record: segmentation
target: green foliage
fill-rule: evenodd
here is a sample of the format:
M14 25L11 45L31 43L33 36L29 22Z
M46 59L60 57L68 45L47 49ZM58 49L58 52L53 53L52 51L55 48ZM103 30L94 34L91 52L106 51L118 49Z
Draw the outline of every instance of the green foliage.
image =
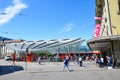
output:
M52 56L52 54L50 52L46 51L38 51L35 53L39 56L47 55L48 56Z
M47 52L47 56L49 56L49 57L53 55L54 54L48 53Z
M38 51L35 53L39 56L41 56L46 55L46 52L44 51Z

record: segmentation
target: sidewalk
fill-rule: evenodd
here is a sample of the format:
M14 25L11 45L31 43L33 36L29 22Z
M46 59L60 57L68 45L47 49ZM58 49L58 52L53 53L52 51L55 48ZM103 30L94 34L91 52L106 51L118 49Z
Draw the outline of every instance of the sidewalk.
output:
M14 67L20 66L24 68L24 70L16 71L13 71L12 74L8 73L9 74L1 74L0 77L1 80L75 80L73 79L78 80L119 80L120 78L119 73L120 75L120 69L112 69L110 70L104 67L103 68L99 68L95 63L94 61L85 61L84 60L83 65L81 68L79 65L72 62L71 61L69 66L72 71L71 72L67 72L67 69L66 71L62 71L63 67L63 63L61 62L56 63L54 62L44 62L40 65L36 62L31 62L26 64L26 62L16 62L16 66ZM11 64L13 62L7 61L3 61L5 60L1 61L0 59L0 66L6 70L6 67L3 66L6 66L10 68ZM14 70L14 68L12 69Z
M36 63L38 62L27 62L29 63L23 62L15 62L16 66L20 66L23 67L24 70L21 71L26 71L31 73L44 72L64 72L62 71L63 69L63 65L64 67L63 62L44 62L41 64ZM90 71L102 71L109 70L105 67L101 68L97 66L95 62L93 61L83 61L83 66L81 67L76 63L70 62L69 65L70 70L75 72L76 71L87 71L85 70ZM12 62L10 61L6 61L2 60L4 61L0 61L1 65L9 65L10 66ZM67 71L67 69L64 70ZM115 69L118 70L120 69Z
M63 62L43 62L41 65L36 62L32 62L30 63L25 64L24 62L25 66L24 64L24 69L29 72L37 72L35 73L40 72L62 72L60 71L64 72L62 71L63 67ZM104 67L105 68L100 68L96 65L94 61L85 61L84 60L83 65L81 68L78 64L71 62L69 63L69 67L71 71L82 71L89 70L93 71L100 70L108 70ZM65 71L67 71L66 69Z

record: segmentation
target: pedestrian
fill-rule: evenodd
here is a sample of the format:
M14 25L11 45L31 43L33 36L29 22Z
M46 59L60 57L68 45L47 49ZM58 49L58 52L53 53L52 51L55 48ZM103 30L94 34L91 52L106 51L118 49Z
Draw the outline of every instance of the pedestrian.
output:
M69 57L67 55L64 60L64 65L63 72L66 67L69 73L70 72L69 65Z
M38 59L38 63L41 64L41 57L39 55Z
M103 67L104 65L104 59L101 55L100 58L101 59L97 62L99 63L99 67Z
M12 66L15 66L15 53L13 53L12 55L11 53L12 62Z
M116 66L117 59L112 55L112 68L115 68Z
M108 56L106 56L107 62L107 67L108 69L112 69L112 57Z
M79 59L79 65L82 66L83 62L82 56L80 56Z

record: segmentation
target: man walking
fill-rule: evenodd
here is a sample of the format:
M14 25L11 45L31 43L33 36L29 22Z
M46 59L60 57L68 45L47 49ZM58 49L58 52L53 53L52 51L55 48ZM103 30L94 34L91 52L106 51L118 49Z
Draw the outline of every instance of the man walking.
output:
M63 72L65 68L65 66L68 70L68 72L70 72L69 67L69 57L67 55L66 58L64 60L64 65Z
M79 59L79 64L81 67L83 63L82 62L82 56L80 56Z

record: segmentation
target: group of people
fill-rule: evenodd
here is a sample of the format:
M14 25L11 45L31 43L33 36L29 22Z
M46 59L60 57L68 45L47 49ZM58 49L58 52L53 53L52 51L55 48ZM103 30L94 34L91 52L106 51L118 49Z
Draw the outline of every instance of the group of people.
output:
M111 57L109 56L101 57L103 56L97 57L96 62L98 64L100 65L98 66L105 66L115 68L117 66L116 61L117 63L117 59L112 55ZM69 65L69 57L67 55L64 60L64 63L63 72L66 67L69 73L70 72ZM79 66L82 66L83 64L83 60L82 56L79 56L78 62Z
M112 56L106 56L103 58L102 56L100 57L97 56L96 59L96 63L100 65L98 66L105 66L114 68L118 65L116 65L117 60L118 59L114 58L113 54Z

